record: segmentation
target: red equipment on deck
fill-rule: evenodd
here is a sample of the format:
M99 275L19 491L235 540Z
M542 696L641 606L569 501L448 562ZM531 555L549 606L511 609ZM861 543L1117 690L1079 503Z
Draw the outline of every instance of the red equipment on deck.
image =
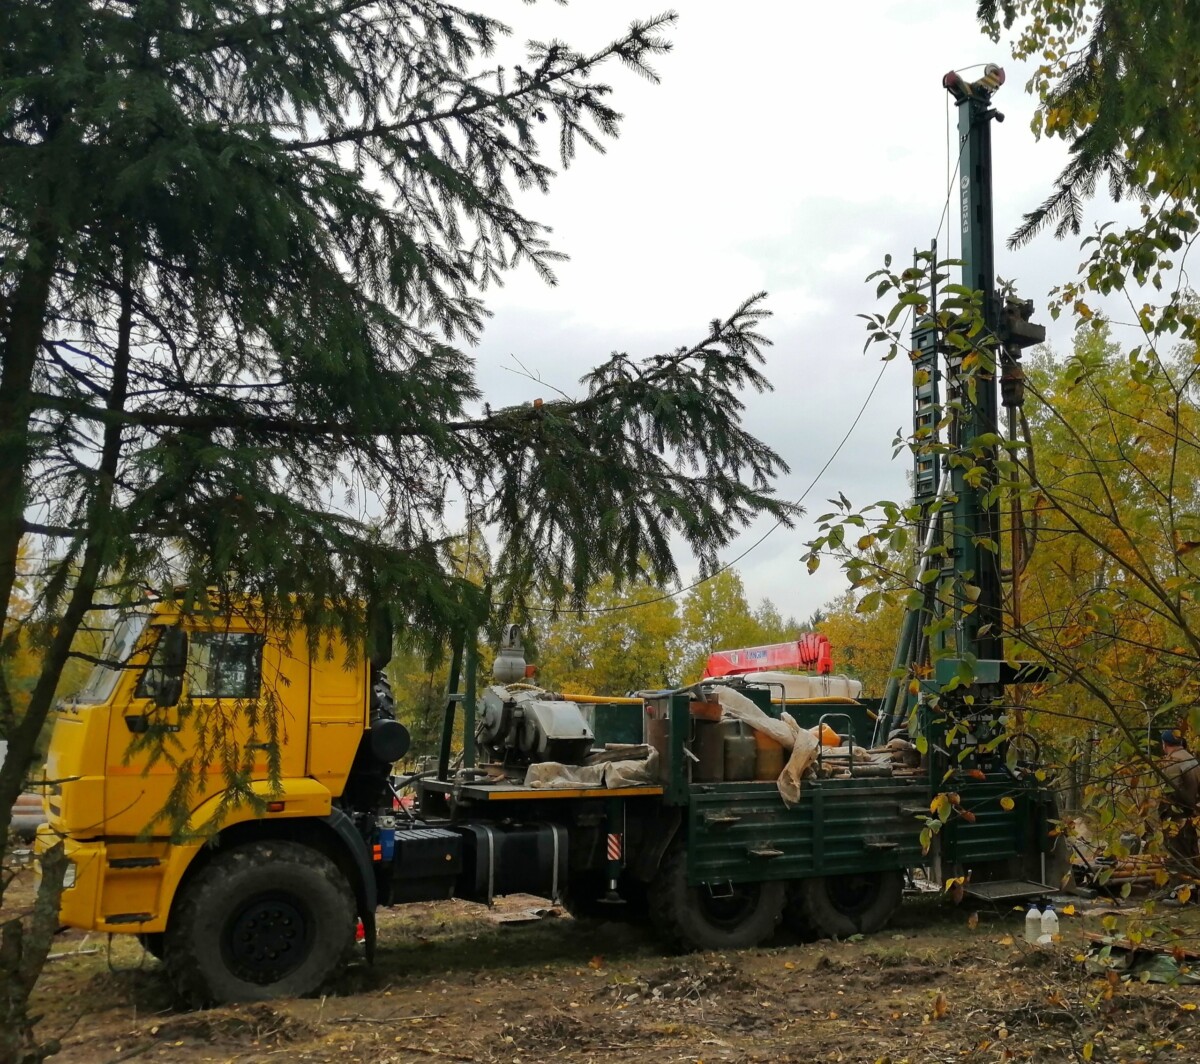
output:
M815 670L818 675L830 675L833 670L831 644L826 636L812 632L803 634L797 641L747 648L714 652L708 659L702 679L788 668Z

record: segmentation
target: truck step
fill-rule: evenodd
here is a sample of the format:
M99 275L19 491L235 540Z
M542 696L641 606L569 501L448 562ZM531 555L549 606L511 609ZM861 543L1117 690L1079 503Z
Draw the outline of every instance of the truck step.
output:
M1028 880L1011 879L982 882L968 882L964 887L964 895L991 902L1016 900L1045 895L1053 892L1053 888L1043 884Z

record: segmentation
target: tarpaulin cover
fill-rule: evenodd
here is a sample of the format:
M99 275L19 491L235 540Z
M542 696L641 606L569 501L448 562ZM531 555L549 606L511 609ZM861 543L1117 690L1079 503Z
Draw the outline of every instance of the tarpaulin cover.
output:
M527 787L543 789L598 788L611 789L659 784L658 752L646 747L649 753L645 757L581 766L550 762L535 763L528 767L524 782Z

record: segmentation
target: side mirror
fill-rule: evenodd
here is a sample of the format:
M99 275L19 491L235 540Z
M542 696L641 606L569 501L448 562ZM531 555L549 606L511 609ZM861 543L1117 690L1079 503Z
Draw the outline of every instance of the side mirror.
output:
M184 671L186 666L188 646L187 635L181 627L166 628L162 635L162 675L154 694L155 705L160 708L168 708L177 705L182 694Z

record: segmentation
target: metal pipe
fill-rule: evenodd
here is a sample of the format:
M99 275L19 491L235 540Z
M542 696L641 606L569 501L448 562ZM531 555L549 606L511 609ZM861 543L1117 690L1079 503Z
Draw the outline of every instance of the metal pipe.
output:
M472 628L466 642L464 667L466 671L463 702L464 708L464 748L463 767L469 769L474 768L476 755L475 738L476 704L476 677L478 665L478 629Z
M884 696L880 709L873 738L872 745L877 746L885 742L894 718L900 687L900 678L897 674L912 663L912 650L919 631L919 617L926 611L923 606L908 610L905 617ZM930 554L940 521L940 513L931 513L945 498L952 478L948 468L943 473L938 491L930 508L931 515L922 548L917 578L918 588L922 576L932 567Z
M619 881L624 861L625 823L625 811L624 802L619 798L609 798L606 802L606 854L605 867L606 891L605 900L611 902L621 901L618 889Z
M614 697L591 695L562 693L558 696L564 701L585 704L621 704L640 705L645 701L641 698L625 697Z
M846 696L830 696L826 697L810 697L795 699L788 699L776 704L780 704L784 706L795 705L826 704L855 705L862 705L863 703L857 699Z
M916 621L921 609L910 609L905 616L880 709L872 745L878 745L886 739L886 733L890 729L898 698L900 686L899 672L907 667Z
M437 779L443 781L448 779L455 718L455 710L462 667L464 638L458 641L453 650L447 689L447 699L444 714L437 772Z
M1022 622L1021 611L1021 578L1024 562L1022 557L1023 537L1019 475L1014 468L1010 489L1010 566L1011 570L1010 591L1011 632L1015 635L1020 632ZM1025 713L1020 686L1017 686L1015 715L1016 731L1025 731ZM1010 440L1016 440L1017 406L1008 406L1008 432Z

